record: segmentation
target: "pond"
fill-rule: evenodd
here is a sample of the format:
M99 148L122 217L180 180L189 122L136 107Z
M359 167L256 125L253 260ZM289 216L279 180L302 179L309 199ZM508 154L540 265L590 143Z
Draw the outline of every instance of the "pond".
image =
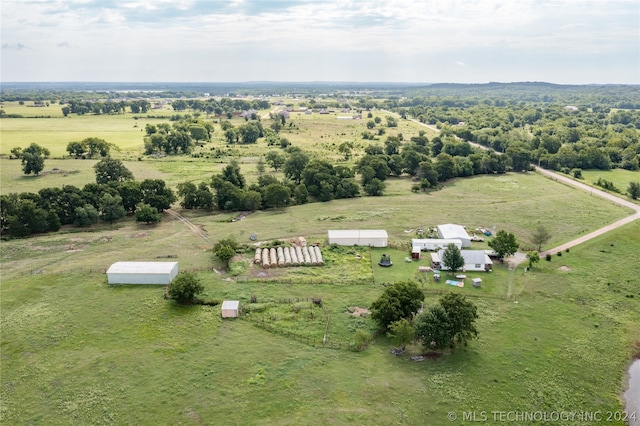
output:
M628 373L629 375L628 388L624 395L626 402L626 410L629 416L629 426L640 426L640 359L635 359L629 367Z

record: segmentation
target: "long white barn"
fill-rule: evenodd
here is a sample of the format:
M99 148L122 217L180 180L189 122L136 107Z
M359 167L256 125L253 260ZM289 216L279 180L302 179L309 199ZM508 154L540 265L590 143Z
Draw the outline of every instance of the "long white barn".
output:
M387 247L388 241L388 235L386 230L328 230L328 244L337 244L343 246L352 246L356 245L360 246L379 247Z
M420 247L421 251L432 250L430 251L438 250L446 248L450 244L454 244L458 249L462 249L462 241L458 239L412 239L412 247Z
M178 262L116 262L107 270L108 284L152 284L167 285L171 283L178 273Z

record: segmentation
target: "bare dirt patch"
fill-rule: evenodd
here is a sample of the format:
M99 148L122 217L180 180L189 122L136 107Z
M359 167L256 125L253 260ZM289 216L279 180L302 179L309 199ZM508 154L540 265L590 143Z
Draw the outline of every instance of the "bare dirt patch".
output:
M149 235L145 232L141 232L139 233L134 234L133 238L143 238Z
M347 313L354 316L359 317L366 317L370 315L371 313L369 309L359 307L355 306L357 307L352 307L348 308Z
M562 265L564 266L559 267L559 270L564 272L568 272L571 271L571 268L567 266Z

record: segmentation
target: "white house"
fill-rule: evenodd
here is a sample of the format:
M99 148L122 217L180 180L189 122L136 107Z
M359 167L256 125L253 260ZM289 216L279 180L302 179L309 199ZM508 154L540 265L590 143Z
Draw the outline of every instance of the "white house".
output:
M464 260L463 271L484 271L488 272L492 270L493 263L484 250L461 250L460 253ZM447 270L450 268L442 261L444 250L441 250L437 253L432 253L431 258L432 267Z
M108 284L156 284L167 285L171 283L178 273L178 262L116 262L107 270Z
M239 309L239 301L224 300L222 304L221 310L221 314L222 318L237 318Z
M440 238L445 239L459 239L462 243L462 247L466 248L470 247L471 243L471 238L463 226L454 224L444 224L437 226L437 231Z
M352 246L356 245L360 246L381 247L387 247L388 241L388 235L386 230L328 230L328 240L329 244L337 244L343 246Z
M454 244L458 249L462 249L462 241L458 239L412 239L412 247L420 247L423 252L428 250L432 251L446 248L450 244Z

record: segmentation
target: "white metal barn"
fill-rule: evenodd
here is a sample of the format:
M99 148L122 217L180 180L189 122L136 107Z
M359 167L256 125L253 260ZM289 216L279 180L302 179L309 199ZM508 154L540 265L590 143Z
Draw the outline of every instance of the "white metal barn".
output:
M108 284L156 284L167 285L171 283L178 273L178 262L116 262L107 270Z
M463 226L454 224L445 224L441 225L438 225L437 228L438 235L443 239L459 239L462 243L462 247L466 248L470 247L471 243L471 238Z
M388 241L388 235L386 230L328 230L328 240L329 244L337 244L343 246L352 246L356 245L360 246L379 247L387 247Z
M459 239L412 239L412 247L420 247L422 251L431 251L438 250L446 248L450 244L454 244L458 249L462 249L462 241Z
M237 318L239 309L239 301L224 300L222 304L221 310L221 314L222 318Z

